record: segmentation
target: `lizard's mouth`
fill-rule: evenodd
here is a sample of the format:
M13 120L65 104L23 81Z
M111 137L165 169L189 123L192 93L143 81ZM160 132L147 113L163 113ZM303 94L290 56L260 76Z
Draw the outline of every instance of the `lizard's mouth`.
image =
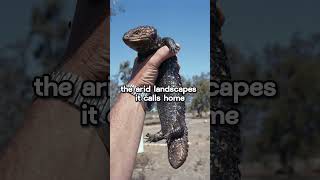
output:
M134 28L125 33L123 37L123 41L131 48L136 50L139 52L144 51L142 50L155 42L156 42L157 38L157 32L155 28L151 26L141 26Z

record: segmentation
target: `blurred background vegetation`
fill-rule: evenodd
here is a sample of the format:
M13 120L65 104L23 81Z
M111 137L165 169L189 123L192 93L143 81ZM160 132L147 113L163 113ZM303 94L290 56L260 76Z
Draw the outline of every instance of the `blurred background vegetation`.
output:
M242 164L255 163L263 164L262 168L273 171L278 174L300 172L319 173L320 167L320 107L319 103L320 97L320 33L314 34L304 37L298 33L294 33L291 38L288 44L283 44L276 42L267 45L258 53L244 53L237 47L231 44L227 45L228 53L232 74L234 80L245 80L249 82L256 80L266 81L267 80L272 80L276 82L278 86L278 96L270 98L254 98L246 97L238 107L242 114L241 128L243 149L242 158Z
M0 86L1 97L0 112L0 150L4 147L17 128L22 125L23 115L27 105L31 102L33 94L32 89L32 81L34 76L42 74L51 70L61 62L68 37L70 27L68 25L72 17L68 15L71 10L70 2L68 3L61 0L47 0L35 3L30 11L29 24L30 27L28 32L21 33L27 35L23 38L19 39L12 38L12 42L0 46L0 67L1 65L0 78L1 83ZM16 37L14 34L10 34L9 37ZM8 18L13 14L9 14Z

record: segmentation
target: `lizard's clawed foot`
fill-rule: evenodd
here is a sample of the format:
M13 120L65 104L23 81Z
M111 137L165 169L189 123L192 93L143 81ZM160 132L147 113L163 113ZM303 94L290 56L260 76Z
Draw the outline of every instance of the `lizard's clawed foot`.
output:
M164 40L163 41L165 45L169 48L169 50L175 54L176 54L178 53L180 49L180 45L177 43L175 43L175 42L172 38L166 37L162 39Z
M175 45L174 50L170 50L176 54L178 53L180 49L180 45L177 43L175 43Z
M174 53L175 54L177 54L178 53L180 49L180 45L176 43L175 44L169 47L170 51Z
M145 138L143 138L147 141L145 142L157 142L163 139L164 139L164 137L161 131L159 132L158 132L155 134L153 134L147 133Z
M153 134L147 133L145 137L144 138L146 142L154 142L154 138L155 139Z

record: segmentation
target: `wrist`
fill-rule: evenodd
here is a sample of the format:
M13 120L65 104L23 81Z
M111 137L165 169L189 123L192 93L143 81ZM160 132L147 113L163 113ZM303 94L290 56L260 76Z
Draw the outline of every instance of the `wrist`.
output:
M70 72L61 71L57 70L59 71L55 71L50 74L50 80L59 84L63 82L67 81L72 84L72 91L69 95L62 98L61 99L61 96L56 97L66 102L67 102L72 105L78 109L86 108L88 108L83 106L95 106L97 111L97 112L96 116L99 117L89 121L88 120L82 121L82 118L81 121L81 125L88 125L100 126L101 123L106 123L108 111L109 109L109 100L108 93L104 90L101 91L101 94L92 96L86 96L82 94L82 91L83 83L85 83L83 78L76 74L74 74Z
M118 97L118 102L127 102L125 103L128 104L129 107L134 107L139 110L144 111L143 104L141 102L137 102L135 98L136 97L128 93L120 93L120 95ZM124 103L120 103L122 104Z
M98 50L103 48L100 48L91 53L90 51L85 49L81 50L79 50L80 52L75 53L75 55L70 58L62 67L63 71L72 73L82 77L83 80L100 80L98 81L108 80L109 62L109 58L108 60L109 55L107 50L100 50L102 51Z
M128 94L134 98L134 101L142 105L142 107L144 110L145 111L149 111L150 109L150 108L145 100L145 98L150 96L150 93L149 92L139 91L135 91L137 90L135 89L139 87L129 83L124 86L124 87L128 89L132 89L132 91L130 92L125 93Z

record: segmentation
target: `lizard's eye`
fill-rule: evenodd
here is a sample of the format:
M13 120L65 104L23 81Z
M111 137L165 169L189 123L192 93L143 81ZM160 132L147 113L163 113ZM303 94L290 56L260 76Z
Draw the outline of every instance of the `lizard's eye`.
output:
M132 33L136 35L140 34L141 30L137 30Z

